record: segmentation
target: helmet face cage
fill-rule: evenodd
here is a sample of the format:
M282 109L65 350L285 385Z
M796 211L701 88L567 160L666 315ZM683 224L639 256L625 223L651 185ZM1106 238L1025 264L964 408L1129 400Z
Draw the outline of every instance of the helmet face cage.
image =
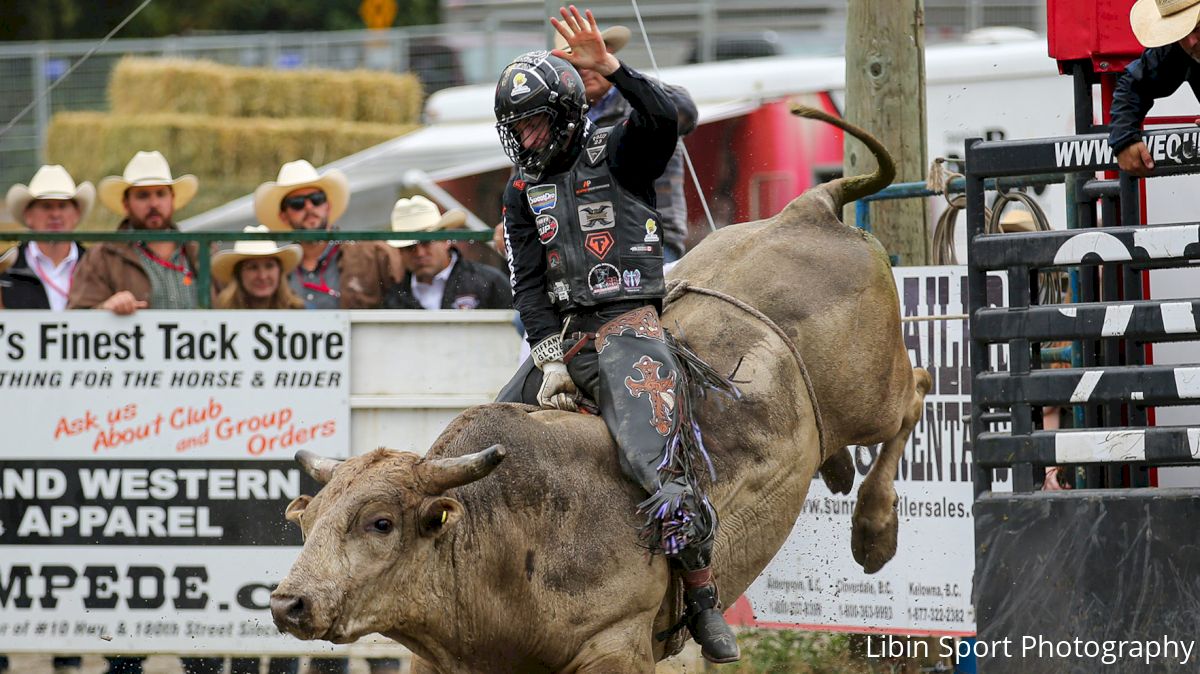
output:
M536 178L559 150L563 139L559 138L555 131L555 121L558 116L556 111L546 106L542 106L521 114L508 118L496 125L502 145L507 156L525 172ZM523 137L528 137L528 148Z
M564 60L542 51L522 55L505 69L497 86L495 99L496 127L506 155L530 177L536 180L560 152L567 148L575 132L582 124L587 107L581 78L571 65Z

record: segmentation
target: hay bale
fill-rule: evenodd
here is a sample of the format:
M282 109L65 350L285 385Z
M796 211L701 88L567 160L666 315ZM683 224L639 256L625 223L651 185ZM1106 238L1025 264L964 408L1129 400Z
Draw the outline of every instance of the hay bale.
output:
M98 181L106 175L119 175L137 150L160 149L177 175L193 173L201 180L198 196L175 217L180 220L249 193L260 183L274 178L282 164L302 157L319 166L415 130L417 125L376 124L325 119L289 119L214 117L199 115L167 114L127 116L92 112L68 112L54 115L47 133L47 161L62 164L78 180ZM115 226L119 218L97 207L86 224L97 227Z
M234 113L231 108L229 68L212 62L175 58L150 59L124 56L115 66L109 82L108 95L112 110L116 114L130 115L148 113L168 112L225 116ZM147 109L147 100L152 100L153 109ZM146 92L154 92L154 97L148 97Z
M418 78L414 75L395 77L386 73L358 70L349 75L357 94L358 109L356 117L357 121L397 124L419 123L424 103L424 91Z
M109 98L113 112L122 115L170 113L208 115L216 117L334 119L350 122L366 122L386 124L411 124L419 121L424 99L422 86L416 75L364 70L343 71L315 69L285 71L261 68L246 68L186 59L151 59L127 57L119 61L110 80ZM146 91L155 91L154 110L146 110Z

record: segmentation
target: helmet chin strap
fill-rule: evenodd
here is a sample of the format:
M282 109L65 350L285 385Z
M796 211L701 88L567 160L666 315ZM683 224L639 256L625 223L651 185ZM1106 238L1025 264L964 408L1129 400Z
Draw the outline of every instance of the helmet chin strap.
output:
M685 143L681 143L683 150L683 157L698 197L701 204L711 231L715 231L716 227L704 193L700 184ZM637 0L631 0L632 5L638 25L642 35L644 44L648 54L657 79L662 82L661 75L643 20Z

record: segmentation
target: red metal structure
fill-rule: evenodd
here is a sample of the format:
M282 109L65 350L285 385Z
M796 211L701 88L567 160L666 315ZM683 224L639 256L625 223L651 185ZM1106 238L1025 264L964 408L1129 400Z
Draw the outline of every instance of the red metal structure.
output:
M1071 62L1090 61L1094 73L1118 73L1142 52L1142 48L1135 37L1129 23L1129 14L1135 0L1047 0L1047 22L1049 55L1059 62L1061 71L1069 74Z

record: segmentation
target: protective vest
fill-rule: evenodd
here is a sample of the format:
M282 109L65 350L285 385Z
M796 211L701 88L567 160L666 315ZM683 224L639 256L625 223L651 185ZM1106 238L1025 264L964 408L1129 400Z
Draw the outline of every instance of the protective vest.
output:
M615 301L662 298L665 294L660 217L655 210L618 184L611 173L606 159L611 128L597 129L587 140L584 149L571 170L552 176L552 180L526 186L524 194L535 221L540 242L544 245L547 265L546 288L551 302L560 313L576 312Z

